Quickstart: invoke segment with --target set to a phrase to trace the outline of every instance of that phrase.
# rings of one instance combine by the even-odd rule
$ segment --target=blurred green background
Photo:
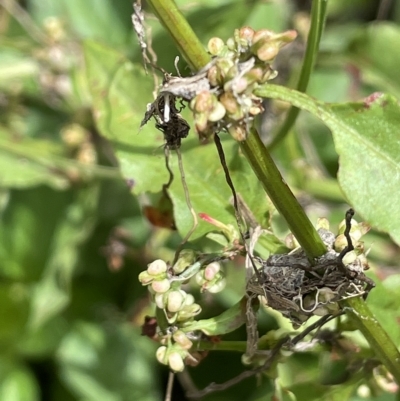
[[[143,207],[152,203],[152,193],[135,194],[135,181],[126,181],[121,177],[112,146],[101,137],[92,115],[93,105],[82,48],[87,39],[114,49],[141,67],[141,53],[131,24],[132,0],[0,0],[0,401],[152,401],[163,399],[168,371],[155,361],[156,344],[140,334],[144,316],[152,313],[146,290],[137,281],[138,274],[156,257],[170,258],[179,239],[178,233],[151,225],[148,220],[160,220],[155,210]],[[319,99],[334,102],[359,99],[379,89],[400,97],[400,52],[400,1],[368,0],[330,0],[326,30],[322,39],[321,50],[308,92]],[[301,61],[311,2],[283,0],[259,1],[182,0],[177,3],[204,44],[213,36],[228,38],[236,28],[249,24],[253,29],[268,28],[278,31],[294,27],[300,33],[298,41],[278,63],[281,84],[294,85]],[[331,137],[323,126],[310,116],[301,114],[294,135],[274,151],[274,157],[312,219],[325,216],[338,223],[347,207],[335,180],[338,162]],[[282,385],[296,386],[298,399],[361,399],[360,378],[344,365],[337,366],[327,361],[327,353],[298,355],[281,369]],[[188,369],[198,387],[229,379],[243,370],[239,354],[212,352],[197,368]],[[375,232],[368,236],[375,275],[381,280],[398,271],[399,248],[385,235]],[[236,302],[243,291],[241,266],[230,265],[227,290],[214,297],[202,296],[203,317],[212,316]],[[272,382],[252,378],[228,391],[207,396],[206,400],[267,400],[272,395]],[[172,73],[177,50],[153,15],[146,15],[159,65]],[[385,316],[398,317],[399,302],[381,304],[386,290],[381,283],[371,296],[371,308]],[[268,140],[269,130],[279,122],[282,111],[279,104],[273,104],[273,115],[260,121],[263,137]],[[369,389],[368,398],[395,400],[395,394],[383,386]],[[265,311],[260,317],[261,332],[278,328],[278,319]],[[151,95],[140,84],[131,96],[145,101],[151,101]],[[185,400],[181,385],[176,382],[173,400]],[[161,156],[162,138],[147,157]],[[228,339],[246,339],[243,328],[229,335]],[[280,219],[274,216],[274,225],[284,233]],[[132,131],[132,145],[143,134]],[[189,74],[184,62],[180,61],[181,72]],[[145,134],[159,136],[151,126]]]

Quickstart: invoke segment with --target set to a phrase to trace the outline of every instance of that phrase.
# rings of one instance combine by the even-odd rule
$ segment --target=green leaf
[[[63,156],[64,149],[51,141],[27,138],[27,137],[16,139],[12,134],[4,129],[0,128],[0,168],[2,172],[0,179],[0,186],[14,188],[26,188],[42,184],[46,184],[55,189],[65,189],[69,187],[71,183],[68,175],[85,180],[95,177],[104,178],[119,178],[119,175],[114,168],[95,165],[89,165],[64,157]]]
[[[81,399],[89,401],[127,401],[132,400],[155,401],[159,399],[159,395],[155,389],[153,365],[155,361],[154,354],[155,350],[152,344],[129,325],[116,325],[115,322],[109,327],[83,322],[77,322],[74,328],[65,337],[57,353],[57,358],[61,371],[61,377],[66,386]]]
[[[372,24],[360,30],[356,38],[349,46],[347,57],[362,71],[361,78],[366,82],[373,85],[381,90],[384,90],[400,98],[400,78],[398,72],[398,66],[400,62],[400,56],[396,45],[400,40],[400,28],[396,25],[392,23],[382,22]]]
[[[29,189],[10,191],[7,204],[3,212],[0,222],[0,254],[1,276],[13,280],[30,281],[38,279],[41,275],[48,258],[48,253],[56,227],[63,215],[70,199],[70,193],[51,190],[47,187],[42,186]]]
[[[398,129],[400,122],[400,108],[398,102],[393,96],[379,93],[374,94],[360,102],[355,103],[329,104],[317,101],[304,94],[279,86],[268,84],[257,90],[258,96],[276,98],[290,103],[313,114],[324,122],[332,131],[339,158],[340,169],[338,175],[339,182],[344,193],[357,212],[372,225],[378,229],[389,233],[396,242],[400,245],[400,227],[397,223],[400,215],[400,204],[397,200],[400,195],[400,188],[397,184],[400,173],[400,142],[398,138]]]
[[[146,191],[157,192],[167,180],[167,173],[165,169],[163,151],[155,152],[164,144],[162,134],[149,124],[139,132],[140,123],[146,110],[146,103],[152,102],[152,82],[150,76],[146,76],[142,67],[132,65],[119,53],[95,42],[87,41],[84,48],[89,87],[93,98],[93,112],[98,127],[101,132],[112,144],[117,155],[121,170],[126,179],[134,181],[134,192],[141,193]]]
[[[0,399],[6,401],[40,401],[40,394],[39,387],[32,372],[24,366],[15,366],[7,372],[2,372],[0,379]]]
[[[36,330],[49,319],[64,309],[69,302],[71,281],[78,262],[79,254],[79,248],[88,238],[94,227],[98,196],[98,185],[93,185],[84,189],[80,190],[74,202],[70,205],[66,211],[63,219],[55,232],[51,248],[49,260],[44,271],[42,280],[36,284],[33,295],[32,304],[32,311],[30,317],[30,325],[31,329]]]
[[[136,66],[128,62],[118,53],[95,42],[86,42],[85,51],[88,79],[93,98],[94,115],[99,129],[106,138],[110,140],[117,155],[122,173],[125,178],[134,182],[133,191],[138,194],[145,192],[159,192],[168,179],[163,152],[161,148],[164,144],[163,135],[156,130],[151,121],[138,133],[139,127],[146,108],[146,101],[151,102],[152,85],[149,77],[145,76],[142,66]],[[226,182],[217,151],[213,144],[200,145],[193,134],[183,142],[181,149],[184,169],[192,205],[196,213],[204,213],[216,218],[225,224],[236,224],[233,208],[230,204],[232,194]],[[235,142],[231,138],[225,137],[223,143],[232,178],[236,187],[236,191],[240,193],[258,221],[268,226],[265,215],[271,207],[267,200],[262,188]],[[192,228],[192,217],[186,203],[175,153],[171,151],[170,164],[174,173],[174,181],[169,192],[174,205],[174,214],[179,231],[184,235]],[[216,228],[200,220],[199,227],[190,239],[195,239]]]
[[[6,348],[11,349],[10,344],[14,344],[15,340],[21,336],[28,318],[29,312],[29,289],[21,283],[1,283],[0,286],[0,344],[1,348]]]
[[[22,188],[42,184],[47,184],[57,189],[66,189],[69,185],[69,181],[66,177],[56,172],[54,163],[52,159],[56,154],[54,146],[52,147],[49,142],[36,140],[34,141],[28,139],[16,141],[8,132],[0,129],[0,170],[2,173],[0,179],[0,186],[7,187]]]
[[[130,15],[133,11],[131,2],[123,1],[118,4],[117,8],[113,2],[104,1],[99,3],[97,0],[88,0],[84,1],[76,0],[31,0],[28,5],[34,19],[41,24],[47,19],[51,17],[55,17],[59,19],[59,24],[64,23],[70,31],[82,38],[95,38],[100,39],[115,46],[121,46],[126,45],[133,33]],[[109,33],[111,28],[112,34]]]

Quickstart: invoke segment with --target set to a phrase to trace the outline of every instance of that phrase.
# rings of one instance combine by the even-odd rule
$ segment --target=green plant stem
[[[323,243],[298,203],[283,179],[265,147],[254,128],[246,141],[241,143],[241,148],[269,196],[288,223],[293,233],[303,247],[309,257],[318,257],[326,251]],[[400,370],[399,366],[400,354],[390,338],[373,316],[364,301],[359,297],[352,300],[347,300],[345,305],[349,316],[355,322],[356,326],[364,335],[378,356],[400,384]],[[171,0],[149,0],[160,19],[177,42],[183,55],[194,68],[200,69],[208,62],[209,57],[191,29],[181,13],[177,11],[175,3]],[[284,94],[277,86],[274,85],[277,99]],[[266,85],[262,91],[268,92],[272,85]],[[319,106],[310,105],[311,108]],[[301,100],[307,101],[307,97]],[[301,102],[296,106],[302,106]]]
[[[258,134],[253,128],[247,140],[241,143],[241,148],[246,157],[265,190],[281,215],[285,218],[292,232],[311,260],[316,257],[323,255],[326,251],[325,245],[322,243],[321,239],[302,208],[293,194],[285,182],[267,150],[261,141]]]
[[[400,352],[386,332],[379,323],[362,298],[358,297],[346,300],[342,302],[347,315],[350,319],[362,333],[368,342],[371,348],[376,354],[380,360],[386,367],[394,377],[397,383],[400,384]]]
[[[306,91],[315,62],[316,57],[318,53],[319,45],[324,26],[327,4],[327,0],[313,0],[311,11],[311,24],[307,40],[307,44],[299,79],[296,88],[299,92],[304,92]],[[267,146],[270,151],[272,149],[284,139],[293,126],[300,111],[299,108],[292,106],[288,112],[285,119],[278,132]]]
[[[193,349],[200,350],[226,351],[235,351],[243,353],[246,352],[246,341],[221,341],[217,342],[207,341],[193,341]]]
[[[186,20],[178,9],[174,1],[170,0],[149,0],[148,2],[152,7],[157,17],[161,21],[165,28],[174,40],[182,55],[195,72],[205,66],[210,61],[210,57]]]

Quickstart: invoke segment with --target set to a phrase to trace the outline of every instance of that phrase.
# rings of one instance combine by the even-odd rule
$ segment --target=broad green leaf
[[[42,184],[47,184],[57,189],[64,189],[68,187],[69,183],[66,177],[54,171],[56,167],[52,159],[57,154],[48,142],[44,141],[26,139],[17,141],[13,140],[10,134],[0,129],[0,169],[2,173],[0,179],[0,186],[7,187],[22,188]]]
[[[63,215],[70,199],[70,193],[63,191],[54,191],[47,187],[41,186],[29,189],[10,191],[7,204],[4,209],[0,223],[0,274],[4,278],[26,282],[37,280],[41,275],[49,255],[49,250],[56,227]]]
[[[350,45],[346,56],[361,70],[363,80],[400,98],[400,78],[398,72],[398,66],[400,62],[400,55],[397,49],[397,44],[400,40],[400,29],[397,25],[387,22],[381,22],[372,24],[362,29],[360,29],[356,38]]]
[[[268,84],[256,91],[260,96],[280,99],[311,113],[321,120],[331,129],[339,157],[340,166],[338,176],[339,182],[344,193],[349,201],[360,215],[372,225],[378,229],[388,233],[400,245],[400,227],[398,220],[400,213],[400,203],[397,201],[400,195],[400,188],[397,184],[400,176],[400,142],[399,138],[400,108],[397,100],[391,95],[376,93],[358,103],[330,104],[317,101],[304,94],[282,87]]]
[[[16,365],[7,372],[2,372],[0,380],[0,399],[6,401],[40,401],[40,392],[38,384],[32,372],[24,366]]]
[[[75,326],[65,337],[57,353],[57,359],[61,374],[62,382],[80,399],[84,399],[88,401],[128,401],[133,400],[154,401],[159,399],[154,380],[155,349],[153,345],[147,338],[143,337],[129,325],[123,325],[114,323],[108,328],[104,325],[97,325],[85,322],[76,322]]]
[[[142,66],[135,66],[130,63],[120,54],[96,42],[88,41],[85,44],[85,55],[89,87],[93,98],[93,111],[98,127],[103,135],[111,142],[117,155],[120,166],[125,178],[134,181],[134,192],[141,193],[146,191],[157,192],[168,179],[162,150],[163,136],[150,122],[139,132],[140,123],[146,110],[146,104],[152,101],[153,84],[150,76],[146,76]]]
[[[18,340],[18,354],[28,358],[52,358],[54,352],[57,348],[61,340],[67,331],[68,329],[68,323],[63,315],[58,315],[48,320],[35,331],[30,330],[24,331],[23,335]]]
[[[94,38],[106,41],[108,43],[115,46],[122,46],[126,45],[132,35],[133,38],[133,30],[130,15],[132,11],[132,2],[125,0],[120,1],[117,8],[113,2],[107,1],[87,0],[83,1],[79,0],[31,0],[28,5],[33,17],[41,26],[51,18],[57,18],[59,24],[64,25],[64,29],[72,31],[81,38]]]
[[[89,86],[92,92],[95,118],[102,134],[111,141],[119,161],[122,173],[126,179],[134,182],[133,191],[138,194],[145,192],[158,192],[168,180],[168,176],[162,149],[164,142],[162,134],[155,129],[151,121],[139,132],[139,126],[146,109],[146,102],[152,101],[151,94],[153,89],[150,78],[144,75],[143,67],[133,65],[124,59],[119,53],[93,42],[86,42],[85,49]],[[230,203],[232,195],[226,181],[216,148],[213,144],[200,145],[192,132],[182,145],[181,150],[185,175],[191,202],[196,213],[204,213],[226,224],[236,225],[233,209]],[[223,134],[222,138],[228,165],[237,191],[243,198],[258,220],[266,225],[265,215],[271,208],[262,189],[235,142]],[[169,192],[174,205],[174,212],[177,225],[183,236],[192,228],[192,216],[186,203],[175,151],[171,153],[170,164],[174,173],[174,181]],[[208,232],[217,230],[213,226],[201,221],[192,239],[197,238]]]
[[[98,185],[93,185],[80,191],[75,200],[68,207],[62,220],[56,229],[50,250],[50,256],[42,276],[42,280],[35,285],[32,302],[32,311],[30,317],[30,326],[32,330],[37,330],[42,324],[65,308],[70,300],[70,288],[73,275],[78,263],[79,253],[79,248],[88,238],[94,227],[98,196]]]
[[[0,283],[0,347],[11,350],[16,338],[20,337],[27,321],[29,312],[29,289],[23,283]]]
[[[113,168],[95,165],[88,165],[62,156],[65,149],[51,141],[45,140],[26,138],[16,140],[11,133],[3,129],[0,129],[0,168],[2,172],[0,179],[0,186],[14,188],[26,188],[42,184],[48,185],[55,189],[67,189],[71,184],[69,176],[86,180],[96,177],[103,178],[119,178],[118,172]]]

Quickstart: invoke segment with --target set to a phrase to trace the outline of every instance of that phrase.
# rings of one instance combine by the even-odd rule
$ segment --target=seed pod
[[[151,283],[154,279],[154,276],[150,275],[147,271],[144,271],[140,273],[138,277],[139,281],[143,284],[141,285],[147,285]]]
[[[259,67],[254,67],[248,72],[243,76],[246,78],[249,85],[255,82],[261,82],[264,72],[263,68]]]
[[[193,295],[191,294],[186,294],[186,297],[184,302],[185,306],[191,305],[195,303],[195,299]]]
[[[219,71],[217,67],[217,66],[214,65],[209,69],[207,73],[207,77],[211,85],[212,86],[214,87],[219,85]]]
[[[261,40],[263,40],[263,43],[267,42],[265,41],[272,39],[275,34],[273,31],[265,29],[261,29],[257,31],[256,31],[253,36],[253,44],[255,44]]]
[[[216,293],[220,292],[225,288],[226,284],[226,279],[222,277],[221,278],[220,280],[219,280],[213,285],[207,289],[210,293]]]
[[[183,371],[185,366],[184,363],[182,356],[177,352],[171,352],[168,356],[168,364],[171,369],[176,372],[181,372]]]
[[[279,47],[276,43],[272,42],[273,43],[266,43],[256,49],[255,53],[260,60],[265,62],[267,61],[271,61],[276,57],[279,52],[280,48]]]
[[[226,110],[229,115],[231,115],[237,113],[240,107],[235,98],[231,92],[224,92],[220,97],[220,101]]]
[[[196,259],[196,253],[194,250],[190,249],[185,249],[180,252],[179,257],[177,261],[174,265],[172,269],[173,269],[174,273],[179,274],[183,272],[186,268],[194,263]]]
[[[190,107],[194,112],[199,113],[206,113],[212,110],[212,109],[214,105],[217,100],[215,96],[216,95],[214,95],[208,91],[202,91],[195,96],[190,103]]]
[[[170,284],[169,280],[165,278],[166,279],[160,280],[154,280],[151,284],[152,289],[157,293],[163,293],[167,292],[170,288]]]
[[[241,28],[240,27],[238,35],[240,39],[244,39],[248,45],[251,45],[252,43],[255,32],[252,28],[248,26],[245,26]]]
[[[196,275],[195,277],[196,281],[196,282],[199,286],[203,286],[206,282],[207,281],[204,277],[204,271],[199,271]]]
[[[241,125],[235,125],[229,129],[229,132],[234,139],[239,142],[241,142],[247,139],[247,130],[245,126]]]
[[[236,50],[236,44],[234,39],[232,38],[228,38],[227,42],[226,40],[226,44],[228,48],[228,49],[232,50]]]
[[[173,335],[173,339],[179,344],[181,348],[185,350],[189,350],[193,345],[192,341],[191,341],[183,331],[179,330],[177,330]]]
[[[326,230],[329,230],[330,224],[328,219],[326,218],[318,218],[317,221],[316,227],[317,229],[322,228]]]
[[[336,237],[334,245],[334,248],[336,252],[341,252],[348,244],[346,237],[345,238],[344,234],[341,234]]]
[[[278,73],[276,70],[274,70],[268,66],[268,67],[265,71],[265,72],[261,81],[261,83],[264,83],[277,77]]]
[[[214,108],[210,113],[208,116],[208,121],[213,122],[218,122],[218,121],[222,120],[226,113],[226,110],[222,104],[223,103],[217,102]]]
[[[223,50],[225,45],[222,39],[218,38],[219,37],[214,37],[209,40],[207,47],[209,53],[214,56],[218,56]]]
[[[349,251],[351,252],[347,252],[346,255],[343,256],[343,264],[346,266],[352,264],[357,258],[357,253],[356,255],[355,251]]]
[[[185,306],[178,312],[177,321],[180,322],[188,320],[199,314],[201,311],[201,306],[195,303],[194,304],[187,306]]]
[[[157,259],[148,265],[147,271],[150,275],[155,276],[157,276],[161,274],[161,273],[165,273],[167,270],[167,266],[166,262],[160,259]]]
[[[167,295],[167,309],[168,311],[173,313],[177,312],[183,307],[186,294],[184,291],[180,290],[175,290],[177,291],[170,291]]]
[[[209,281],[213,280],[218,272],[220,271],[221,267],[219,263],[217,262],[213,262],[206,266],[205,270],[204,271],[204,278]]]
[[[208,118],[207,114],[195,114],[194,116],[195,126],[197,133],[202,134],[200,135],[205,135],[208,130]]]
[[[167,360],[167,348],[166,346],[162,346],[158,348],[156,352],[156,357],[158,361],[162,364],[167,365],[168,361]]]

